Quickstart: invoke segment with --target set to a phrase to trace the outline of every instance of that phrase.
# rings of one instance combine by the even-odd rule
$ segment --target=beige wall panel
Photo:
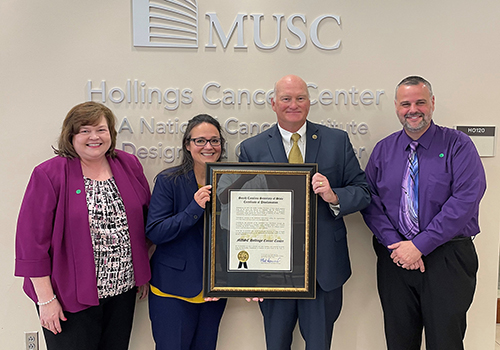
[[[107,99],[106,103],[115,113],[120,124],[126,116],[134,130],[134,134],[124,131],[118,135],[118,149],[124,141],[146,147],[177,147],[182,134],[140,133],[140,118],[166,123],[178,119],[179,124],[202,112],[217,116],[222,123],[233,117],[240,123],[275,122],[275,117],[269,105],[208,104],[202,100],[202,88],[209,82],[220,83],[220,90],[210,89],[209,98],[221,97],[225,89],[269,90],[282,75],[294,73],[319,87],[310,91],[315,100],[321,91],[356,88],[358,92],[384,90],[379,104],[317,104],[311,107],[310,119],[317,122],[366,123],[369,131],[364,135],[349,133],[355,149],[365,147],[359,162],[365,167],[370,152],[377,141],[400,128],[393,106],[393,89],[402,77],[413,74],[423,75],[433,83],[436,100],[434,119],[438,124],[449,126],[460,124],[495,125],[498,121],[497,110],[500,45],[500,2],[452,0],[432,1],[327,1],[253,0],[237,1],[199,0],[199,48],[193,49],[133,47],[132,2],[112,0],[79,2],[56,0],[42,2],[34,1],[3,0],[0,4],[0,161],[1,167],[0,200],[0,286],[4,293],[0,300],[0,338],[4,349],[23,349],[24,331],[40,330],[33,303],[21,292],[21,279],[13,277],[15,224],[24,190],[33,167],[53,155],[50,146],[55,144],[64,116],[72,106],[87,99],[87,81],[96,89],[104,79],[108,91],[116,86],[125,91],[127,80],[147,83],[145,88],[157,88],[164,91],[170,88],[191,89],[193,102],[168,111],[163,104],[114,103]],[[375,257],[371,245],[371,235],[358,213],[347,218],[353,275],[345,286],[343,311],[334,331],[333,348],[345,350],[380,350],[385,348],[381,309],[376,290]],[[498,201],[500,188],[496,180],[500,171],[498,156],[483,159],[488,179],[488,189],[481,205],[480,217],[482,232],[475,241],[480,259],[477,293],[469,314],[466,348],[473,350],[494,349],[495,316],[498,270],[499,220]],[[235,299],[230,301],[221,325],[218,349],[265,349],[261,315],[256,304]],[[237,14],[263,14],[262,41],[269,46],[275,39],[274,14],[283,14],[281,42],[272,50],[257,49],[253,41],[253,19],[244,19],[244,39],[247,49],[235,49],[236,33],[224,50],[218,37],[214,39],[215,49],[205,47],[209,39],[209,22],[205,13],[216,13],[225,31],[229,30]],[[146,302],[139,302],[132,337],[131,350],[153,349]],[[319,38],[326,46],[342,40],[340,48],[332,51],[321,50],[312,44],[308,31],[315,19],[325,13],[340,16],[341,25],[327,19],[319,26]],[[293,13],[306,15],[307,25],[296,21],[296,25],[306,31],[307,43],[301,50],[287,50],[284,39],[296,46],[300,41],[286,29],[286,21]],[[177,164],[149,158],[141,160],[149,181],[163,168]],[[236,161],[234,149],[248,134],[228,135],[228,160]],[[305,348],[297,330],[293,350]],[[232,131],[238,123],[228,123]]]

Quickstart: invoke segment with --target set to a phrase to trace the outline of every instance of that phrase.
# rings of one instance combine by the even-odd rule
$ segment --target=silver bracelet
[[[37,302],[37,305],[40,306],[46,305],[50,303],[56,299],[57,299],[56,295],[54,294],[52,299],[49,300],[45,302]]]

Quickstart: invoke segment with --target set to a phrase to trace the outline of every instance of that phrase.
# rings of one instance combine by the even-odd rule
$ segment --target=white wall
[[[310,119],[318,122],[327,121],[366,123],[370,131],[364,135],[351,135],[353,146],[367,148],[360,159],[363,168],[376,141],[400,128],[392,103],[394,86],[405,76],[412,74],[423,75],[433,83],[436,100],[434,119],[438,124],[450,126],[461,124],[493,125],[497,123],[496,104],[500,75],[498,67],[500,25],[496,15],[500,12],[499,1],[428,0],[416,1],[342,1],[314,0],[307,1],[263,0],[226,1],[208,0],[199,2],[199,49],[135,48],[132,42],[132,2],[118,0],[74,2],[54,0],[48,2],[3,0],[0,4],[0,140],[1,187],[0,218],[2,230],[0,237],[0,289],[4,292],[0,300],[0,338],[5,349],[23,349],[23,331],[39,330],[34,305],[21,291],[21,279],[13,278],[15,223],[23,193],[33,167],[53,155],[50,146],[55,144],[63,118],[72,106],[87,99],[86,84],[90,79],[95,89],[105,79],[108,91],[115,86],[125,89],[127,79],[147,82],[147,87],[192,89],[193,103],[180,105],[175,111],[166,111],[164,104],[106,103],[115,113],[120,123],[126,116],[135,130],[133,135],[125,131],[119,135],[119,143],[132,142],[138,146],[178,146],[181,135],[139,133],[139,117],[166,122],[179,118],[179,124],[202,112],[213,114],[223,122],[234,116],[241,122],[259,122],[274,121],[275,117],[269,105],[210,105],[201,99],[201,89],[207,82],[216,81],[222,86],[219,92],[211,90],[211,99],[226,89],[270,90],[277,79],[292,72],[319,86],[310,92],[315,99],[323,89],[385,90],[378,105],[316,105],[311,108]],[[335,327],[333,349],[384,350],[382,316],[375,285],[375,259],[371,244],[371,236],[358,213],[347,218],[353,275],[345,286],[345,301],[341,316]],[[493,179],[500,171],[498,156],[483,159],[488,179],[488,190],[482,202],[480,217],[482,232],[475,241],[480,259],[477,293],[469,314],[466,349],[494,349],[494,344],[499,232],[497,201],[500,189]],[[299,43],[282,22],[282,39],[279,46],[271,50],[257,49],[253,42],[253,19],[244,20],[244,40],[248,49],[233,49],[237,39],[234,34],[225,50],[217,37],[215,49],[205,48],[209,34],[207,12],[216,13],[226,33],[238,13],[263,13],[262,41],[268,45],[274,41],[275,24],[271,14],[305,14],[308,25],[295,21],[296,26],[310,28],[314,19],[323,14],[340,15],[341,26],[328,19],[320,25],[319,38],[326,46],[342,39],[341,48],[333,51],[321,50],[312,44],[308,33],[306,46],[300,50],[288,50],[285,46],[285,37],[295,46]],[[218,349],[265,349],[262,322],[257,305],[231,299],[221,325]],[[139,302],[130,349],[153,349],[146,302]],[[150,181],[161,168],[172,165],[159,160],[146,159],[142,161]],[[227,135],[230,161],[236,160],[233,150],[236,144],[249,135]],[[298,333],[292,349],[304,349]]]

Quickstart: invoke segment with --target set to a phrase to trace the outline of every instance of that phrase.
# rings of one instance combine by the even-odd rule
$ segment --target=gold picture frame
[[[317,196],[313,193],[311,183],[312,176],[317,172],[317,164],[261,163],[207,163],[206,182],[212,186],[211,199],[207,206],[205,213],[204,248],[204,284],[203,289],[205,297],[250,297],[273,298],[315,298],[316,286],[316,224]]]

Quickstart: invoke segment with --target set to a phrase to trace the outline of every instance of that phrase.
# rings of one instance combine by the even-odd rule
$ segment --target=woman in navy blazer
[[[152,275],[149,302],[149,309],[153,335],[158,350],[172,349],[181,350],[215,350],[219,325],[227,300],[204,299],[202,289],[203,267],[203,218],[206,202],[210,199],[211,185],[205,185],[205,163],[219,161],[223,150],[224,140],[219,122],[205,113],[194,117],[189,122],[182,141],[183,152],[181,165],[161,172],[157,175],[149,210],[146,231],[147,237],[157,246],[151,260]]]

